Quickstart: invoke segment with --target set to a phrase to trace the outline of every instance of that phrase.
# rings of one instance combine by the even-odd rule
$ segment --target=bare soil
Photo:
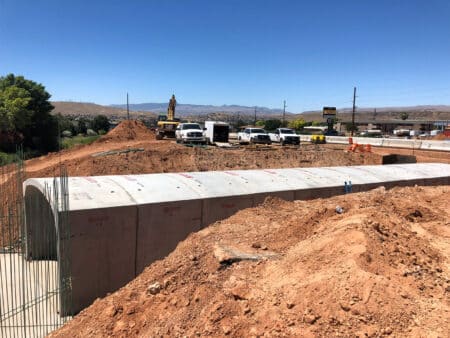
[[[197,233],[192,234],[167,257],[149,266],[140,276],[118,291],[96,302],[51,336],[55,337],[184,337],[201,336],[262,337],[378,337],[391,335],[398,337],[448,337],[450,333],[450,233],[449,186],[396,188],[387,191],[382,187],[369,192],[353,194],[324,199],[290,202],[269,198],[259,207],[244,210]],[[256,255],[276,256],[255,261],[220,261],[217,253],[218,247]],[[345,212],[338,214],[334,209],[340,205]]]
[[[155,140],[155,134],[146,128],[140,121],[124,121],[109,133],[90,145],[82,146],[41,157],[26,162],[26,170],[29,177],[46,177],[58,174],[61,163],[67,167],[69,175],[76,176],[108,175],[115,174],[131,174],[238,169],[276,168],[351,165],[374,164],[381,164],[381,155],[366,153],[345,153],[345,147],[337,147],[333,145],[315,145],[305,144],[298,148],[294,147],[244,147],[236,149],[225,149],[213,147],[187,147],[170,140]]]

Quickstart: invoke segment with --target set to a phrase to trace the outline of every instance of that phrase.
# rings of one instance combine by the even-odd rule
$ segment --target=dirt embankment
[[[192,171],[226,170],[233,169],[284,168],[293,167],[307,167],[372,164],[380,164],[381,156],[373,154],[363,154],[345,153],[341,150],[335,150],[328,148],[324,148],[317,150],[312,146],[305,146],[301,149],[248,150],[243,149],[233,150],[226,150],[215,148],[191,148],[164,141],[160,141],[164,143],[142,143],[134,144],[130,152],[120,152],[128,147],[118,148],[119,152],[100,156],[88,155],[80,158],[68,159],[61,162],[67,167],[69,175],[76,176],[117,174],[135,174]],[[34,176],[50,176],[59,168],[59,161],[53,165],[31,173],[29,166],[27,170]]]
[[[441,337],[449,336],[450,318],[450,212],[448,208],[450,187],[396,188],[387,192],[381,188],[368,192],[310,201],[288,202],[269,198],[262,206],[244,210],[187,238],[166,258],[151,265],[136,279],[115,293],[94,303],[52,336],[57,337],[149,337],[216,336],[249,337],[253,336],[290,337],[370,336]],[[231,250],[271,257],[250,261],[221,260],[220,252]],[[345,211],[340,215],[334,210],[338,204]]]
[[[60,163],[67,167],[70,176],[84,176],[118,174],[135,174],[150,173],[215,170],[273,168],[350,165],[373,164],[381,164],[381,155],[365,153],[366,154],[347,153],[341,148],[330,145],[321,146],[313,145],[303,145],[299,148],[277,147],[256,150],[249,147],[238,149],[222,149],[214,147],[200,148],[192,148],[179,145],[172,141],[168,140],[157,141],[153,132],[139,121],[124,121],[106,135],[90,145],[55,153],[39,158],[27,161],[26,166],[27,173],[31,177],[44,177],[58,175]]]

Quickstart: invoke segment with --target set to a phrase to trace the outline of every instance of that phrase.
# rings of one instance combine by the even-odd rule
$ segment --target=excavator
[[[180,122],[180,119],[175,118],[175,114],[176,102],[175,95],[172,95],[168,106],[167,115],[159,115],[158,117],[156,135],[156,140],[162,140],[164,137],[169,138],[175,138],[175,131]]]

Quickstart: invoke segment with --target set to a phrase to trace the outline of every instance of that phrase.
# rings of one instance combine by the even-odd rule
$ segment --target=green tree
[[[297,131],[302,130],[303,128],[306,124],[305,120],[303,118],[300,118],[293,120],[288,123],[289,128],[295,129]]]
[[[7,131],[9,132],[17,130],[15,129],[23,130],[31,123],[31,113],[28,107],[31,99],[30,94],[27,90],[15,86],[6,87],[1,93],[0,91],[0,126],[3,131]]]
[[[357,126],[351,123],[352,122],[347,122],[346,124],[345,122],[345,127],[347,132],[349,132],[354,131],[352,132],[358,131],[358,130]]]
[[[60,113],[59,113],[55,115],[55,117],[57,120],[59,128],[58,128],[61,134],[61,136],[64,131],[71,131],[69,132],[73,135],[76,134],[75,126],[72,119],[68,117],[64,116]]]
[[[258,120],[255,125],[259,127],[264,127],[265,125],[265,121],[261,120]]]
[[[88,128],[88,124],[89,122],[86,118],[82,117],[80,117],[77,122],[76,130],[76,134],[86,134]]]
[[[401,119],[404,120],[408,119],[409,115],[407,112],[402,112],[400,115]]]
[[[13,74],[9,74],[0,78],[0,133],[4,135],[9,135],[16,134],[20,135],[25,147],[30,148],[44,152],[55,150],[58,146],[58,129],[57,120],[50,113],[53,108],[49,101],[50,95],[45,89],[43,85]],[[11,147],[11,145],[2,144],[1,147]]]
[[[264,126],[266,130],[271,131],[281,127],[282,123],[282,121],[278,119],[270,119],[265,121]]]
[[[97,115],[93,120],[91,123],[91,127],[94,131],[98,132],[101,130],[105,131],[106,132],[109,130],[110,126],[107,116],[103,115]]]

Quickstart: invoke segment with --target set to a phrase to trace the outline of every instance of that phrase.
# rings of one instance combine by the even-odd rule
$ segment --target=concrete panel
[[[415,139],[404,139],[382,138],[357,137],[353,137],[353,142],[361,144],[370,144],[374,146],[390,147],[394,147],[412,149],[434,150],[443,151],[450,151],[450,141],[419,140]],[[336,136],[326,136],[327,143],[348,144],[348,137]],[[310,137],[307,135],[301,135],[301,141],[310,141]]]
[[[347,144],[349,144],[349,137],[331,136],[326,136],[326,139],[327,143]]]
[[[311,140],[311,135],[299,135],[300,137],[300,141],[303,142],[310,142]]]
[[[379,186],[390,188],[395,186],[421,184],[450,184],[450,164],[421,163],[397,165],[341,167],[303,168],[256,170],[115,176],[84,178],[69,178],[69,196],[70,200],[69,221],[71,228],[71,273],[62,273],[62,278],[72,277],[74,308],[76,312],[89,305],[93,300],[117,289],[131,280],[149,264],[168,255],[176,246],[192,232],[197,231],[219,219],[225,218],[244,208],[255,206],[263,201],[266,196],[278,196],[286,200],[324,198],[344,193],[344,182],[352,181],[353,192],[366,190]],[[42,190],[45,185],[51,183],[51,179],[30,179],[25,182],[25,192]],[[52,224],[50,218],[48,223],[43,219],[36,227]],[[38,236],[32,236],[37,242],[41,241]],[[35,244],[29,243],[31,249]]]
[[[197,200],[193,200],[143,205],[138,207],[138,218],[137,237],[136,241],[137,245],[136,256],[136,274],[139,274],[147,266],[153,262],[166,256],[173,251],[179,242],[183,240],[191,233],[201,229],[202,217],[202,199]]]
[[[77,312],[88,306],[98,297],[103,297],[109,292],[113,292],[135,277],[136,228],[137,220],[137,208],[133,206],[116,208],[75,211],[70,212],[69,219],[71,229],[70,249],[71,247],[70,267],[72,279],[73,295],[73,310]]]
[[[202,228],[213,223],[218,220],[224,219],[236,213],[237,211],[254,206],[254,196],[234,196],[218,198],[208,199],[203,200],[203,211]]]
[[[383,144],[383,139],[381,138],[362,137],[361,137],[354,137],[353,140],[354,143],[363,144],[370,144],[374,146],[382,146]]]
[[[342,187],[326,187],[311,189],[304,189],[298,190],[294,192],[295,200],[307,200],[319,198],[325,198],[338,195],[344,193],[344,187],[342,184]]]
[[[429,150],[450,151],[450,141],[422,141],[422,143],[420,147],[420,149]]]

